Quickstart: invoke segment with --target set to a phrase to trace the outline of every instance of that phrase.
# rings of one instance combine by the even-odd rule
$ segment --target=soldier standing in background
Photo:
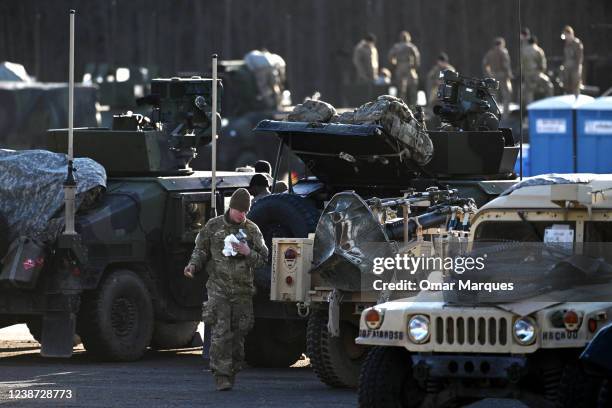
[[[449,62],[449,57],[445,52],[441,52],[438,56],[435,64],[429,71],[427,75],[428,104],[431,109],[437,98],[437,93],[439,85],[441,82],[440,77],[440,73],[445,70],[457,71]]]
[[[565,41],[564,50],[564,57],[561,74],[564,90],[566,94],[570,94],[579,95],[582,82],[583,52],[583,44],[574,34],[574,30],[570,25],[564,27],[563,31],[560,38]]]
[[[389,61],[395,68],[393,77],[393,81],[398,88],[398,96],[406,102],[410,106],[416,105],[418,88],[418,75],[417,70],[420,65],[420,54],[418,49],[411,41],[411,37],[410,33],[406,31],[402,31],[399,37],[399,41],[393,45],[388,54]]]
[[[269,253],[257,224],[245,218],[251,203],[251,197],[247,189],[241,188],[235,191],[231,197],[228,211],[223,215],[210,219],[196,237],[194,250],[190,260],[184,271],[184,275],[192,279],[195,273],[200,273],[207,264],[208,279],[206,284],[208,299],[203,306],[203,324],[212,326],[212,341],[210,353],[210,367],[214,375],[217,390],[229,390],[233,387],[235,375],[241,370],[244,359],[244,339],[254,323],[253,306],[252,298],[254,294],[254,269],[263,264]],[[246,235],[243,240],[231,244],[233,251],[229,251],[225,246],[225,240],[229,235],[240,236]]]
[[[482,62],[484,74],[499,81],[499,92],[502,100],[503,108],[502,117],[507,118],[509,114],[509,105],[512,95],[512,86],[511,81],[513,77],[511,67],[510,57],[506,45],[505,40],[501,37],[494,39],[494,45],[485,55]]]
[[[375,44],[376,42],[375,34],[369,33],[354,47],[353,58],[353,63],[357,72],[357,81],[364,83],[373,83],[378,75],[379,64],[378,57],[378,51]]]
[[[523,95],[525,106],[539,98],[552,96],[553,92],[553,85],[546,73],[547,67],[547,61],[543,49],[538,46],[536,37],[531,35],[527,40],[526,44],[522,49],[523,79]]]

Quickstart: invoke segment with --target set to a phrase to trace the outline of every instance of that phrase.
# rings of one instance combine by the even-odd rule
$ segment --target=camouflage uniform
[[[418,48],[406,38],[399,42],[395,43],[388,53],[388,57],[390,61],[395,67],[393,78],[394,82],[398,88],[398,96],[406,102],[410,106],[415,106],[417,101],[418,81],[418,75],[417,70],[420,65],[420,54]]]
[[[189,263],[195,265],[196,272],[201,271],[205,265],[208,273],[207,289],[208,299],[203,306],[203,322],[212,326],[212,338],[210,354],[210,366],[215,376],[226,376],[232,378],[242,367],[244,359],[244,338],[254,324],[252,297],[255,291],[254,284],[254,269],[263,264],[267,258],[268,251],[259,228],[251,221],[247,219],[239,225],[230,221],[228,211],[225,214],[209,220],[196,238],[194,251]],[[241,228],[246,234],[246,239],[251,250],[249,255],[224,256],[222,252],[226,235],[238,233]]]
[[[564,90],[566,94],[570,94],[579,95],[582,79],[583,51],[583,43],[577,38],[573,38],[573,40],[565,43],[564,50],[564,56],[562,78],[564,86]]]
[[[510,64],[510,57],[507,49],[503,46],[495,46],[486,53],[482,63],[485,75],[495,78],[499,83],[499,91],[503,105],[503,115],[506,116],[509,114],[509,105],[512,94],[512,83],[511,85],[512,74]]]
[[[358,81],[372,83],[376,78],[378,74],[379,63],[378,60],[378,50],[374,44],[365,40],[361,40],[354,49],[353,56],[353,63],[356,69]]]
[[[552,84],[546,74],[547,62],[544,51],[535,43],[527,43],[522,46],[522,61],[524,82],[523,83],[524,102],[526,106],[537,98],[535,97],[543,97],[550,96],[552,91]]]

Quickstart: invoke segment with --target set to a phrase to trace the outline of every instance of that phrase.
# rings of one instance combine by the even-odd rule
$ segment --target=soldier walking
[[[214,375],[217,390],[229,390],[233,387],[235,375],[241,370],[244,359],[244,339],[254,324],[253,305],[252,298],[254,294],[254,269],[263,264],[269,253],[257,224],[245,218],[251,206],[251,197],[247,189],[241,188],[235,191],[231,197],[228,211],[223,215],[210,219],[196,237],[194,250],[190,260],[184,271],[185,276],[192,278],[195,273],[201,273],[205,266],[208,274],[208,279],[206,284],[208,299],[203,306],[203,320],[206,325],[212,325],[212,341],[210,353],[210,367]],[[244,238],[231,244],[232,250],[227,249],[225,243],[230,235]]]
[[[420,53],[417,47],[411,41],[411,37],[410,33],[406,31],[402,31],[399,36],[399,41],[393,45],[388,54],[389,61],[395,68],[393,76],[393,81],[398,88],[398,96],[406,102],[410,106],[416,105],[418,88],[418,75],[417,70],[420,66]]]
[[[580,39],[575,36],[573,28],[569,25],[564,27],[563,31],[560,38],[565,41],[564,50],[564,57],[561,74],[563,83],[564,91],[567,94],[579,95],[582,82],[583,54],[583,45]]]
[[[353,61],[357,74],[357,81],[364,83],[373,83],[378,75],[379,64],[378,55],[378,51],[375,44],[376,42],[376,35],[369,33],[354,47],[353,57]]]
[[[482,63],[483,67],[483,71],[485,75],[496,79],[499,83],[499,92],[502,100],[503,108],[503,117],[507,117],[509,113],[509,105],[512,95],[512,86],[511,81],[513,77],[510,64],[510,58],[504,38],[499,37],[494,40],[494,45],[485,55]]]

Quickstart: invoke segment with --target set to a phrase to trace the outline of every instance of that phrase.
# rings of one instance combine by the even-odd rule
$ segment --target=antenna
[[[70,10],[69,16],[70,18],[70,31],[69,36],[70,40],[69,51],[69,79],[68,102],[68,169],[67,177],[63,185],[64,193],[65,215],[65,235],[76,235],[75,226],[75,206],[76,182],[74,177],[73,158],[73,126],[74,98],[74,42],[75,10]]]
[[[521,9],[521,0],[518,0],[518,13],[519,35],[519,78],[519,130],[520,138],[519,161],[519,180],[522,181],[523,177],[523,106],[522,87],[523,85],[522,68],[523,63],[522,58],[521,33],[522,28]]]
[[[211,201],[211,217],[217,216],[216,201],[216,170],[217,130],[216,116],[217,114],[217,65],[218,55],[213,53],[212,58],[212,106],[211,117],[212,125],[211,123],[212,145],[212,158],[211,162],[212,172]]]

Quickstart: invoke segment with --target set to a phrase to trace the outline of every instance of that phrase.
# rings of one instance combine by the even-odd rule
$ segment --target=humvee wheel
[[[587,375],[579,363],[568,363],[564,368],[559,385],[557,403],[557,407],[567,407],[580,408],[595,407],[597,403],[599,389],[601,384],[601,381],[591,376]]]
[[[332,337],[327,330],[328,314],[327,310],[314,310],[309,318],[307,329],[307,353],[315,373],[323,383],[333,387],[342,387],[357,388],[360,370],[368,349],[363,346],[355,344],[354,340],[358,333],[358,328],[347,321],[340,321],[340,337]]]
[[[155,321],[151,344],[154,349],[172,349],[188,347],[191,343],[197,329],[199,322],[195,321],[171,322]]]
[[[399,347],[373,347],[369,352],[362,367],[359,379],[358,399],[360,408],[381,408],[394,407],[415,408],[420,406],[425,397],[425,391],[420,388],[413,376],[410,355],[406,349]]]
[[[100,359],[114,361],[132,361],[141,358],[151,341],[153,329],[153,308],[150,293],[141,278],[134,272],[127,270],[116,270],[107,275],[96,290],[83,295],[81,310],[78,317],[78,327],[85,349],[95,357]]]
[[[248,364],[253,367],[284,368],[289,367],[297,361],[305,350],[305,325],[303,321],[295,320],[269,319],[257,318],[254,327],[245,340],[245,358]]]

